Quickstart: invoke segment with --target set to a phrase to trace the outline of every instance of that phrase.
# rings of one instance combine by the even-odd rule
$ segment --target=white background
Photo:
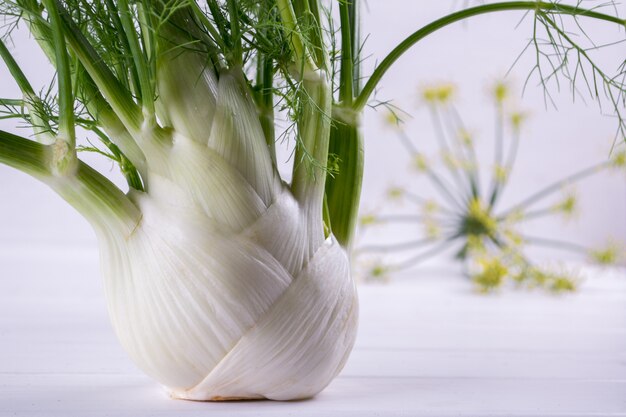
[[[530,18],[515,28],[523,13],[511,12],[502,14],[483,16],[444,29],[427,38],[402,58],[381,83],[377,98],[391,99],[410,114],[405,129],[428,151],[434,149],[434,134],[425,108],[419,104],[419,88],[437,82],[453,82],[457,87],[456,105],[485,150],[491,149],[493,125],[493,108],[489,95],[489,86],[504,75],[526,43],[532,31]],[[507,79],[515,87],[513,101],[520,109],[529,112],[531,117],[524,130],[517,166],[512,176],[511,187],[504,196],[502,208],[520,200],[523,196],[564,175],[608,157],[615,133],[615,120],[602,116],[594,103],[585,104],[579,100],[574,105],[566,87],[560,94],[552,89],[559,109],[546,108],[534,77],[522,98],[520,90],[533,63],[531,54],[527,54],[515,67]],[[9,245],[14,248],[52,245],[96,246],[95,237],[88,224],[69,206],[44,186],[24,174],[0,165],[0,246]],[[591,245],[602,245],[609,236],[623,241],[626,235],[626,191],[623,171],[619,174],[603,174],[583,182],[576,189],[581,202],[579,219],[538,223],[530,228],[530,232]],[[369,110],[365,114],[366,166],[362,204],[363,212],[370,212],[379,207],[387,186],[400,185],[428,195],[427,186],[409,174],[409,160],[392,131],[385,126],[383,113]],[[414,30],[442,15],[462,7],[461,1],[370,1],[363,15],[364,33],[370,33],[366,46],[365,74],[398,42]],[[28,37],[21,34],[15,37],[15,55],[36,88],[43,87],[52,74],[50,66]],[[625,35],[610,24],[587,26],[595,39],[621,40]],[[0,96],[18,98],[18,92],[4,67],[0,63]],[[614,48],[612,56],[600,56],[601,62],[613,70],[621,57],[626,55],[624,45]],[[83,158],[93,162],[98,169],[120,180],[109,162],[83,154]],[[10,123],[2,122],[0,128],[24,134],[24,130],[15,130]],[[488,167],[493,155],[487,151],[481,154]],[[567,256],[560,252],[553,256]]]

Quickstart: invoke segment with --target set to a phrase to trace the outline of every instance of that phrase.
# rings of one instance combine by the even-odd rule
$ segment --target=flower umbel
[[[412,217],[408,215],[394,216],[405,221],[412,218],[421,226],[421,234],[427,243],[415,247],[414,252],[405,261],[398,264],[401,268],[412,266],[444,250],[456,248],[457,257],[470,265],[469,277],[481,292],[491,292],[509,282],[524,288],[540,288],[557,293],[575,291],[578,282],[568,271],[555,271],[535,265],[524,253],[528,245],[551,246],[586,254],[597,264],[611,264],[619,261],[623,251],[615,244],[596,250],[572,243],[551,239],[526,236],[522,229],[525,222],[538,218],[547,218],[554,215],[570,217],[578,210],[577,195],[570,191],[562,199],[536,208],[544,200],[554,199],[556,193],[575,182],[610,168],[621,168],[626,165],[626,153],[622,150],[613,154],[610,159],[577,172],[533,193],[508,209],[500,210],[498,206],[501,195],[507,188],[515,163],[522,125],[527,119],[527,113],[516,110],[508,112],[510,87],[501,81],[493,87],[492,95],[498,125],[508,122],[512,138],[507,142],[502,137],[495,141],[496,159],[491,172],[491,188],[486,190],[480,186],[477,176],[479,161],[473,137],[465,127],[458,114],[450,105],[454,90],[451,84],[436,85],[423,90],[422,97],[429,105],[434,124],[443,123],[437,130],[441,164],[429,163],[416,144],[408,146],[405,132],[402,141],[412,159],[412,167],[423,174],[437,192],[436,198],[427,195],[419,196],[408,187],[389,189],[388,196],[390,201],[397,201],[400,196],[412,196],[405,200],[420,214]],[[371,221],[362,226],[374,226]]]

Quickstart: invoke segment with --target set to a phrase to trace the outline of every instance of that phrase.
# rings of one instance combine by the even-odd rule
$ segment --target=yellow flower
[[[446,83],[424,88],[422,91],[422,97],[427,103],[432,104],[445,104],[450,101],[454,94],[455,89],[453,85],[449,83]]]
[[[458,133],[458,136],[462,143],[468,147],[473,145],[473,138],[470,132],[465,129],[461,129]]]
[[[468,227],[475,229],[482,233],[490,235],[495,233],[497,229],[497,220],[491,216],[479,198],[473,198],[470,202],[468,208],[468,212],[466,220]],[[469,230],[471,235],[472,230]]]
[[[430,218],[426,218],[423,223],[425,236],[430,239],[436,239],[441,236],[441,229],[437,222],[434,219]]]
[[[524,211],[521,209],[515,209],[508,214],[506,215],[505,222],[510,223],[515,223],[520,221],[524,219]]]
[[[424,202],[422,207],[424,214],[429,215],[434,214],[439,211],[439,204],[434,200],[426,200],[428,201]]]
[[[576,196],[572,193],[568,194],[562,201],[554,205],[552,209],[557,212],[560,212],[566,215],[572,215],[576,211],[577,205],[577,200]]]
[[[419,172],[424,172],[428,170],[429,169],[429,165],[427,160],[423,155],[419,154],[414,157],[412,166]]]
[[[380,264],[376,264],[369,269],[367,279],[374,281],[389,281],[389,276],[390,268],[384,265],[379,263]]]
[[[498,257],[494,257],[490,258],[484,258],[477,260],[481,271],[472,275],[472,281],[478,286],[480,291],[485,292],[491,291],[501,286],[509,272],[507,267]]]
[[[576,290],[577,286],[575,281],[564,275],[560,274],[553,276],[552,282],[550,286],[550,291],[557,293],[568,292],[572,292]]]
[[[501,104],[508,97],[509,91],[508,85],[503,81],[500,81],[495,84],[493,91],[494,97],[497,103]]]
[[[514,130],[519,130],[521,126],[521,124],[525,121],[526,117],[527,116],[523,113],[519,112],[512,112],[510,116],[510,121],[512,126]]]
[[[529,275],[537,286],[546,288],[556,293],[569,292],[574,292],[577,288],[577,284],[576,280],[565,272],[552,272],[540,269],[536,267],[529,268]]]
[[[458,168],[461,164],[460,162],[452,153],[448,152],[442,152],[441,157],[444,163],[448,168],[453,169],[454,169]]]
[[[364,215],[360,217],[359,221],[361,226],[367,226],[372,225],[378,223],[378,220],[376,216],[371,214],[369,215]]]
[[[399,187],[390,187],[387,191],[387,197],[393,200],[397,200],[401,199],[404,195],[405,194],[405,190],[403,188]]]
[[[507,180],[508,176],[508,171],[504,166],[500,165],[496,165],[495,167],[494,165],[494,176],[495,180],[501,183],[505,182]]]
[[[614,264],[620,259],[620,253],[623,257],[624,253],[624,249],[614,242],[611,242],[604,248],[590,251],[590,256],[593,261],[599,264],[607,265]]]
[[[508,242],[510,245],[520,247],[523,243],[523,239],[521,235],[515,230],[511,228],[505,228],[503,231],[504,236],[508,239]]]
[[[611,159],[611,163],[613,167],[618,168],[622,168],[626,167],[626,150],[621,150],[623,151],[616,152]]]
[[[401,127],[403,122],[400,118],[396,112],[389,110],[386,112],[385,119],[386,123],[390,126],[397,129],[401,129]]]
[[[467,237],[467,247],[470,252],[478,254],[479,253],[484,253],[486,250],[484,239],[480,236],[472,234],[468,234]]]

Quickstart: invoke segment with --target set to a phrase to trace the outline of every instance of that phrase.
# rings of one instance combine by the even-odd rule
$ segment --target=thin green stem
[[[256,95],[255,95],[259,118],[273,163],[276,167],[277,162],[276,157],[274,111],[274,100],[273,89],[274,73],[273,62],[271,58],[264,54],[260,54],[258,58],[257,68]]]
[[[495,149],[494,156],[494,169],[495,171],[492,175],[492,182],[489,203],[490,211],[494,207],[499,193],[501,189],[506,181],[506,177],[503,178],[499,175],[502,168],[503,170],[503,162],[504,122],[504,111],[502,102],[499,101],[496,105],[496,117],[494,139],[494,145]],[[508,173],[504,172],[504,176]]]
[[[401,270],[406,269],[430,258],[447,249],[455,243],[457,237],[456,235],[445,239],[438,244],[434,246],[428,250],[418,254],[398,264],[394,265],[394,270]]]
[[[299,64],[306,61],[305,54],[305,48],[300,35],[297,25],[297,19],[290,0],[277,0],[277,4],[282,21],[284,25],[293,50],[294,61]]]
[[[21,69],[19,65],[14,58],[10,52],[1,38],[0,39],[0,56],[9,70],[14,79],[21,91],[24,96],[29,97],[34,97],[35,93],[30,83]]]
[[[450,204],[461,212],[465,211],[463,203],[457,200],[454,195],[450,192],[451,186],[442,178],[429,166],[426,166],[425,172],[437,190]],[[420,157],[422,155],[412,143],[404,131],[399,131],[398,134],[402,140],[402,142],[412,154],[412,157]]]
[[[412,202],[419,205],[424,205],[429,203],[433,200],[429,200],[414,193],[405,190],[403,193],[403,197]],[[456,214],[446,206],[441,206],[440,203],[437,203],[437,211],[441,211],[442,213],[451,214]]]
[[[353,84],[353,93],[355,96],[359,94],[361,90],[361,82],[360,78],[361,68],[360,54],[361,44],[360,4],[360,0],[351,0],[347,2],[348,7],[350,34],[352,45],[352,63],[353,72],[352,70]]]
[[[0,56],[9,70],[21,91],[24,98],[23,102],[28,110],[32,125],[36,135],[36,138],[42,142],[53,142],[51,127],[43,111],[43,104],[40,99],[35,93],[30,83],[12,55],[2,40],[0,38]]]
[[[353,98],[353,55],[352,30],[351,26],[349,4],[353,0],[341,0],[339,4],[342,43],[341,50],[341,64],[340,75],[339,98],[343,106],[348,107],[352,105]]]
[[[226,45],[219,30],[218,30],[210,19],[208,19],[205,13],[200,7],[197,2],[190,2],[190,5],[192,13],[202,24],[207,31],[211,42],[210,46],[213,51],[211,52],[215,53],[214,49],[218,48],[222,50],[226,49]],[[262,7],[267,3],[263,2]]]
[[[411,223],[422,224],[426,222],[433,221],[438,224],[448,226],[452,226],[457,224],[457,222],[454,218],[450,219],[444,219],[430,215],[422,215],[400,214],[393,214],[389,215],[382,215],[376,217],[376,223]]]
[[[113,143],[117,145],[124,154],[141,175],[145,187],[147,179],[147,162],[144,153],[135,141],[132,135],[101,94],[93,82],[85,82],[83,85],[82,100],[86,105],[89,113],[95,117],[98,123],[104,130]]]
[[[308,23],[312,29],[310,36],[310,41],[314,48],[315,49],[313,55],[317,66],[326,70],[330,69],[327,60],[326,51],[327,49],[324,44],[323,35],[323,29],[321,23],[320,15],[321,7],[318,0],[306,0],[309,17]]]
[[[564,186],[573,182],[577,181],[594,174],[605,168],[611,166],[611,161],[606,161],[589,167],[551,184],[531,195],[504,212],[499,218],[504,218],[515,212],[531,205],[555,192],[559,191]]]
[[[155,76],[157,72],[156,65],[156,55],[157,47],[155,37],[155,32],[158,25],[153,14],[152,0],[141,0],[141,3],[137,3],[137,10],[139,26],[141,31],[142,48],[147,62],[148,72],[151,75],[150,80],[150,91],[154,92],[156,88],[155,83],[156,83]]]
[[[425,245],[432,244],[434,239],[430,238],[423,238],[421,239],[413,240],[409,241],[390,244],[370,245],[364,246],[359,248],[354,251],[360,253],[373,252],[381,252],[383,253],[399,251],[405,251],[421,247]]]
[[[379,223],[421,223],[430,218],[426,216],[416,215],[405,214],[407,215],[398,214],[396,215],[386,215],[376,216],[376,222]]]
[[[504,172],[507,177],[505,181],[500,184],[500,188],[497,194],[493,200],[492,207],[494,207],[498,200],[501,196],[505,190],[509,182],[510,178],[517,155],[520,139],[520,129],[515,127],[512,136],[512,142],[510,146],[508,155],[507,160],[504,166]]]
[[[448,145],[446,137],[441,120],[440,114],[435,106],[429,106],[430,113],[433,125],[435,129],[435,135],[439,144],[440,152],[444,158],[444,165],[450,174],[457,188],[460,195],[467,195],[467,190],[464,189],[464,185],[458,168],[454,165],[456,161],[447,160],[447,158],[452,158],[459,157],[458,152],[453,152]]]
[[[71,48],[106,100],[127,129],[133,132],[137,132],[141,129],[142,119],[143,119],[141,110],[133,100],[128,91],[123,87],[98,54],[94,48],[85,37],[65,9],[59,6],[59,11],[62,19],[66,36]]]
[[[243,56],[242,37],[241,33],[239,11],[238,12],[237,0],[227,0],[230,19],[231,37],[233,44],[230,53],[232,58],[230,62],[231,66],[238,67],[242,66],[243,62]]]
[[[469,155],[468,159],[469,159],[471,166],[469,171],[470,173],[470,179],[473,198],[479,198],[481,193],[480,190],[480,175],[478,167],[478,160],[473,140],[471,137],[467,139],[467,143],[459,143],[459,146],[463,147]],[[459,136],[461,134],[469,134],[461,117],[456,108],[452,105],[450,105],[449,110],[452,116],[456,129],[451,132],[451,134]],[[458,142],[462,142],[460,138]]]
[[[582,245],[571,242],[557,240],[531,236],[522,235],[521,237],[525,243],[532,245],[540,246],[551,247],[558,249],[566,250],[586,254],[590,252],[590,249]]]
[[[518,223],[543,217],[558,214],[554,207],[545,207],[547,208],[538,209],[526,212],[522,214],[519,218],[515,218],[512,222]],[[505,219],[499,216],[498,220],[503,220]]]
[[[145,117],[154,118],[154,96],[149,67],[147,58],[144,52],[141,48],[138,36],[133,19],[134,15],[129,5],[128,0],[118,0],[119,16],[127,41],[129,47],[129,51],[133,59],[134,65],[138,75],[140,90],[140,96],[144,114]]]
[[[48,12],[53,38],[52,38],[55,51],[55,59],[58,83],[59,125],[57,140],[63,141],[66,146],[62,147],[56,146],[63,151],[55,153],[57,161],[54,161],[55,169],[59,172],[65,172],[70,169],[73,169],[76,161],[76,142],[74,120],[74,101],[72,85],[72,78],[70,65],[62,23],[55,0],[43,0]]]
[[[359,110],[364,108],[379,82],[392,65],[408,50],[419,41],[436,31],[453,23],[475,16],[495,12],[522,10],[532,10],[577,16],[583,16],[609,22],[615,23],[622,26],[626,25],[626,20],[590,10],[554,2],[534,1],[513,1],[481,5],[455,12],[434,21],[413,33],[396,46],[380,63],[372,74],[354,103],[354,109]]]

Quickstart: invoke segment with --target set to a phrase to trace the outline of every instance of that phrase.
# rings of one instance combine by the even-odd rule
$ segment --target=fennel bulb
[[[205,79],[216,92],[213,117],[189,120],[191,112],[172,116],[174,131],[171,149],[155,151],[158,162],[153,171],[147,154],[150,193],[132,195],[142,217],[129,232],[104,223],[99,228],[107,298],[113,325],[122,344],[141,369],[169,388],[175,397],[199,400],[246,398],[267,398],[281,400],[310,397],[323,389],[342,368],[354,343],[357,320],[357,301],[346,252],[332,236],[309,235],[307,225],[320,219],[311,219],[273,170],[261,127],[251,102],[230,74],[222,74],[218,81],[205,70]],[[187,94],[185,87],[178,82],[175,92]],[[162,101],[171,101],[164,87]],[[194,139],[178,133],[179,124],[183,131]],[[187,97],[187,106],[195,100]],[[189,85],[197,91],[200,85]]]

